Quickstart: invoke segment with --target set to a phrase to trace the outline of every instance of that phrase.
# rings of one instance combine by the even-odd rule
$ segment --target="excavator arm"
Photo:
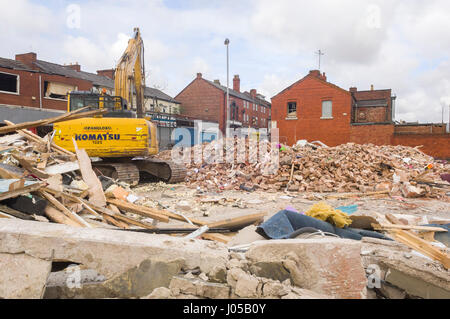
[[[143,118],[145,114],[144,97],[145,79],[144,56],[144,47],[139,28],[134,28],[134,36],[129,40],[128,45],[125,51],[117,64],[115,72],[115,95],[123,98],[128,102],[130,106],[133,106],[133,94],[136,93],[136,112],[138,118]]]

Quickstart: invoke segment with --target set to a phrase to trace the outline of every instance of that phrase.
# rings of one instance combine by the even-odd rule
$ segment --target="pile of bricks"
[[[439,177],[448,170],[444,163],[436,161],[416,148],[401,146],[388,146],[362,145],[350,143],[334,147],[316,147],[309,144],[292,148],[284,145],[277,145],[276,152],[267,141],[259,151],[249,147],[249,141],[235,140],[234,162],[227,161],[227,152],[232,146],[225,142],[199,145],[185,149],[180,153],[191,154],[191,160],[187,165],[189,169],[187,180],[187,185],[215,190],[244,189],[280,190],[287,189],[294,192],[364,192],[388,190],[393,195],[408,197],[439,197],[447,191],[450,184]],[[223,155],[221,164],[208,162],[211,152],[216,146],[223,147]],[[169,151],[159,155],[167,160],[172,155]],[[279,158],[279,167],[270,159],[275,155]],[[245,143],[244,151],[238,147],[239,143]],[[201,160],[194,161],[196,157]]]

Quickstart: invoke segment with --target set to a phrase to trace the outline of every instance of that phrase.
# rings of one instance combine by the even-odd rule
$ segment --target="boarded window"
[[[45,97],[55,98],[60,99],[66,99],[69,92],[78,90],[76,86],[60,83],[44,81],[44,87]]]
[[[332,101],[322,101],[322,118],[332,118]]]
[[[297,107],[296,102],[288,102],[287,107],[287,116],[290,117],[297,117]]]
[[[0,73],[0,91],[14,93],[19,93],[18,88],[18,83],[19,79],[18,75],[9,74],[5,73]]]

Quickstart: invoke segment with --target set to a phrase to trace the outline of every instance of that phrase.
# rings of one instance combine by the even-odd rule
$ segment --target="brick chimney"
[[[66,67],[67,67],[77,72],[80,72],[81,71],[81,67],[78,63],[77,61],[75,64],[66,65]]]
[[[197,73],[197,79],[201,79],[202,77],[202,73]]]
[[[233,82],[233,90],[239,92],[240,92],[240,80],[239,75],[234,75]]]
[[[357,92],[357,88],[355,87],[350,87],[349,91],[352,93],[353,93]]]
[[[254,98],[255,98],[257,93],[256,89],[251,89],[250,91],[250,95]]]
[[[115,70],[113,69],[106,69],[104,70],[97,70],[97,74],[101,76],[105,76],[111,79],[114,79]]]
[[[30,53],[20,54],[16,54],[15,56],[15,60],[21,62],[30,67],[34,69],[37,67],[32,63],[37,61],[37,54],[33,52],[28,52]]]
[[[321,76],[320,71],[318,70],[311,70],[309,73],[309,75],[316,76],[314,77],[320,78]]]

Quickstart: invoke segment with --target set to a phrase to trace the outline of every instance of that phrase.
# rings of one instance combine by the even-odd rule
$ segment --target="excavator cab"
[[[111,96],[105,93],[96,93],[88,91],[73,91],[68,94],[68,112],[74,111],[81,108],[87,106],[91,107],[85,111],[96,109],[106,109],[109,111],[102,117],[115,117],[134,118],[136,117],[136,113],[128,109],[128,105],[126,100],[119,96]]]

